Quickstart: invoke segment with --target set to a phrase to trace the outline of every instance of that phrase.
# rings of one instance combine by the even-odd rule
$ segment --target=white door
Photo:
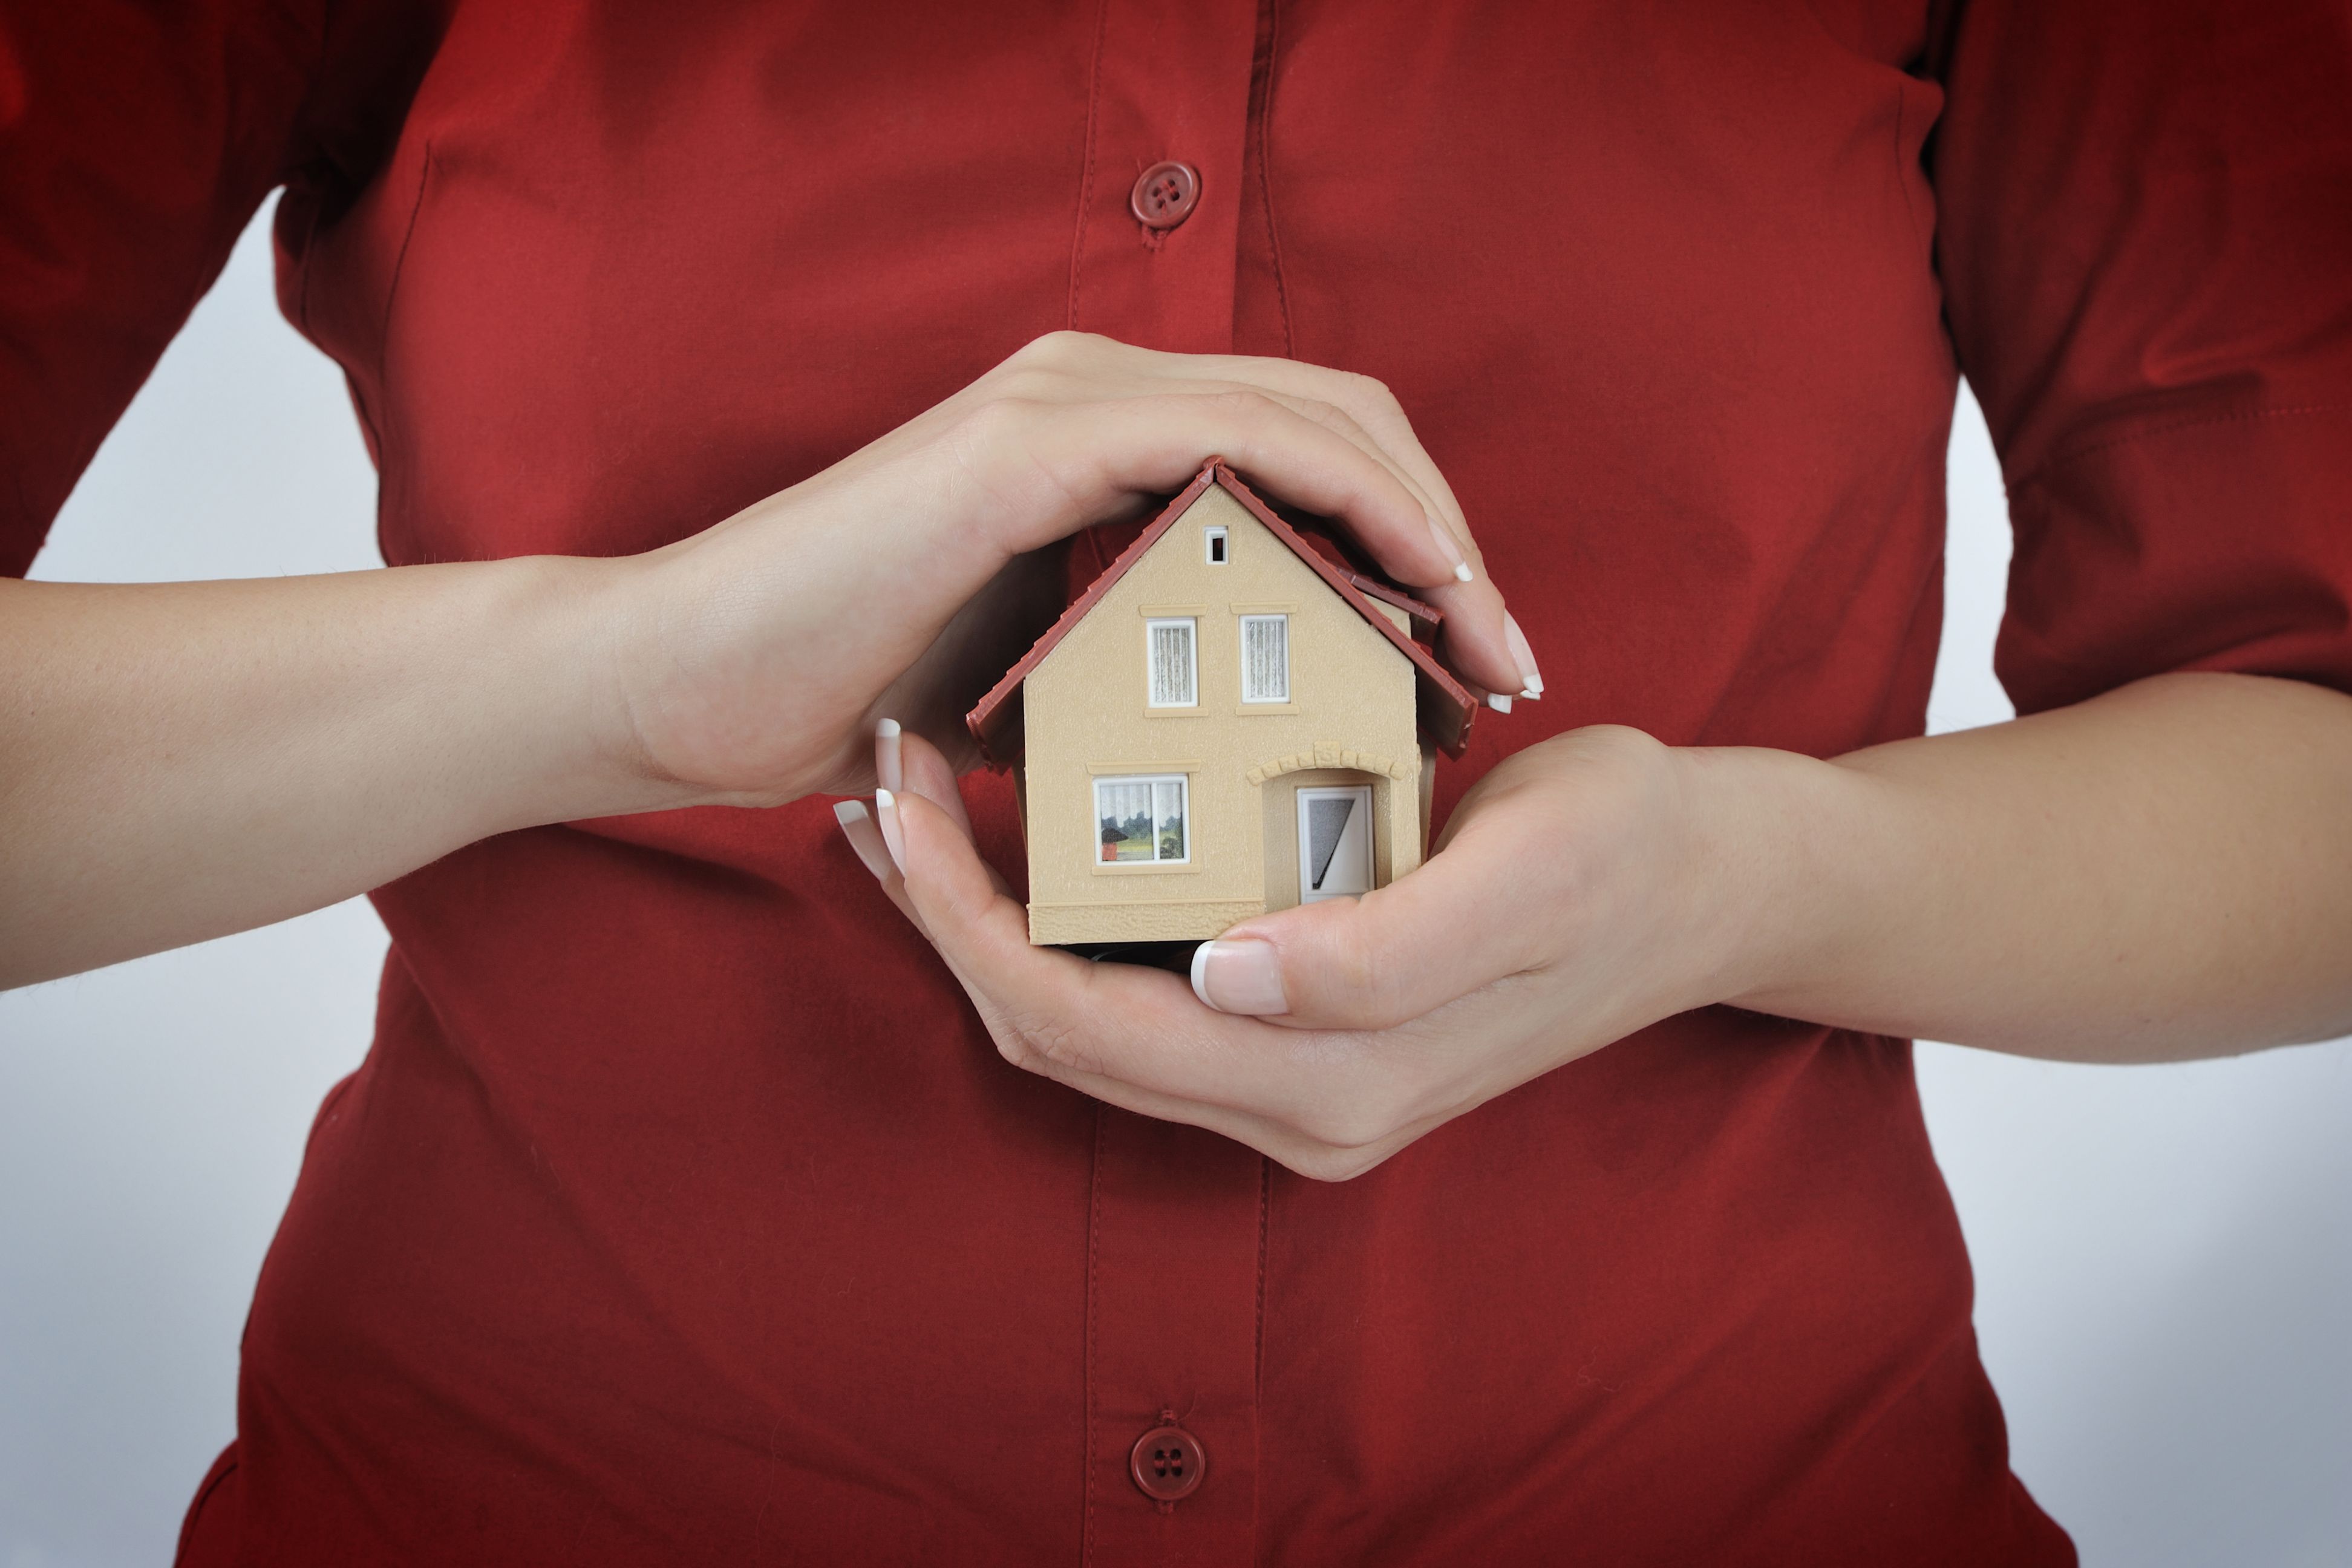
[[[1362,894],[1371,890],[1373,869],[1371,828],[1372,788],[1368,786],[1302,787],[1297,791],[1301,902]]]

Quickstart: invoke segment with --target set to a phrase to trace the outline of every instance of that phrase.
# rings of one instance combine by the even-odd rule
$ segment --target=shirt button
[[[1139,176],[1131,193],[1130,206],[1135,216],[1147,227],[1158,230],[1173,229],[1188,217],[1197,204],[1201,185],[1196,170],[1181,163],[1170,161],[1152,165]]]
[[[1181,1427],[1172,1424],[1172,1412],[1162,1412],[1163,1424],[1145,1433],[1136,1443],[1130,1455],[1130,1472],[1137,1485],[1147,1495],[1162,1503],[1172,1503],[1188,1496],[1200,1486],[1205,1471],[1205,1455],[1197,1438]]]

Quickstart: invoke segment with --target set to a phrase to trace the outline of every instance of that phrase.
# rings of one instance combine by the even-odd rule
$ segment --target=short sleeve
[[[222,266],[241,229],[284,172],[321,37],[321,19],[284,0],[0,0],[0,574],[23,575],[59,507],[112,425]]]
[[[2066,704],[2157,672],[2204,668],[2299,678],[2352,690],[2352,5],[2323,0],[1962,0],[1940,31],[1929,66],[1948,95],[1929,154],[1937,199],[1937,261],[1959,363],[1983,405],[2007,477],[2016,549],[1996,667],[2021,712]]]

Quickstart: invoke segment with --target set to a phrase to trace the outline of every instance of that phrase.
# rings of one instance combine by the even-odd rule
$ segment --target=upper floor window
[[[1242,701],[1251,703],[1286,703],[1289,701],[1288,678],[1287,615],[1245,615],[1240,617],[1242,678]]]
[[[1197,660],[1195,644],[1195,622],[1191,618],[1147,620],[1148,700],[1152,708],[1197,706]]]
[[[1228,560],[1228,530],[1222,526],[1212,526],[1204,530],[1206,563],[1223,565]]]

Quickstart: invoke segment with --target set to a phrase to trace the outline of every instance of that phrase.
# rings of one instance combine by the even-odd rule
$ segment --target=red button
[[[1184,222],[1197,205],[1201,184],[1196,171],[1181,162],[1162,162],[1145,171],[1137,181],[1130,197],[1131,211],[1145,226],[1159,230],[1171,229]]]
[[[1130,1472],[1140,1490],[1157,1500],[1172,1503],[1191,1494],[1201,1484],[1205,1469],[1205,1455],[1195,1436],[1175,1425],[1162,1425],[1144,1434],[1137,1442],[1130,1456]]]

